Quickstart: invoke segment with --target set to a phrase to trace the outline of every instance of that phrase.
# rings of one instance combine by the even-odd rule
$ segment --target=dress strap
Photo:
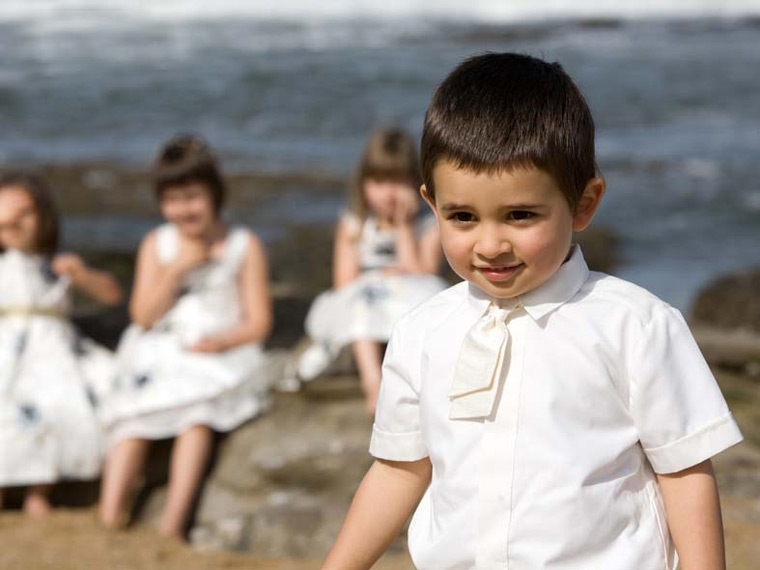
[[[353,213],[349,211],[345,211],[347,212],[342,213],[340,217],[341,220],[345,225],[347,229],[351,235],[352,239],[358,240],[360,238],[362,231],[362,223],[358,216]]]
[[[241,227],[230,227],[224,252],[223,263],[232,269],[236,271],[245,255],[248,245],[248,231]]]
[[[167,264],[171,262],[177,254],[179,241],[177,228],[172,224],[165,224],[156,229],[156,250],[159,261],[163,264]]]
[[[222,263],[234,269],[239,265],[246,252],[248,241],[248,233],[244,228],[238,227],[233,227],[229,231],[224,248]],[[175,225],[171,224],[165,224],[156,229],[156,248],[159,261],[163,264],[170,263],[178,253],[179,241],[178,231]]]

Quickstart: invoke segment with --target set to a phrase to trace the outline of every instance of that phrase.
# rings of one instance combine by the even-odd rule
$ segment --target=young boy
[[[434,96],[426,116],[422,140],[423,195],[437,216],[444,252],[453,269],[465,280],[421,305],[397,323],[385,357],[380,396],[370,450],[377,459],[361,484],[323,570],[368,570],[395,537],[417,505],[409,531],[409,549],[418,570],[572,569],[577,570],[662,570],[676,568],[676,550],[683,570],[725,568],[720,508],[710,457],[741,440],[741,435],[681,315],[675,309],[633,284],[588,270],[579,247],[571,245],[572,232],[587,228],[605,192],[605,182],[596,175],[593,120],[581,93],[559,65],[516,54],[487,54],[465,61],[449,75]]]

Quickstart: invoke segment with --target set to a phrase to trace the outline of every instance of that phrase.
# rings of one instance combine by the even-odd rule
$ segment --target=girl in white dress
[[[373,416],[379,390],[383,344],[388,341],[394,322],[409,310],[447,286],[444,280],[436,276],[442,255],[433,216],[419,216],[419,168],[414,142],[404,131],[394,128],[377,130],[371,137],[360,162],[352,191],[350,211],[341,217],[335,235],[333,258],[333,289],[317,297],[307,316],[305,328],[313,343],[298,360],[298,375],[303,380],[311,380],[323,371],[343,346],[350,344],[359,372],[367,410]]]
[[[148,234],[139,248],[130,312],[133,324],[124,334],[117,353],[119,370],[113,396],[104,404],[103,415],[107,431],[109,449],[101,492],[100,518],[108,528],[122,524],[126,502],[144,466],[151,440],[176,437],[170,461],[168,494],[160,525],[160,534],[184,540],[191,508],[210,458],[215,431],[228,431],[263,411],[268,387],[261,371],[263,356],[260,345],[271,330],[272,318],[267,261],[259,238],[245,229],[229,226],[220,215],[226,189],[209,146],[195,136],[172,138],[160,152],[156,165],[155,184],[160,210],[167,223]]]
[[[113,358],[110,352],[78,334],[67,318],[70,307],[69,293],[72,287],[105,304],[118,304],[123,296],[118,283],[107,273],[90,268],[75,254],[58,254],[58,215],[51,196],[44,182],[33,174],[9,172],[0,177],[0,506],[5,486],[26,486],[23,508],[31,516],[44,516],[50,509],[48,498],[53,483],[65,479],[94,479],[99,475],[103,454],[102,441],[96,407],[108,390],[113,374]]]

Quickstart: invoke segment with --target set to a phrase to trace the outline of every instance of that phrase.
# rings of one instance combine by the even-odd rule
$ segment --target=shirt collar
[[[534,320],[538,320],[567,302],[577,293],[588,278],[589,270],[579,246],[575,244],[571,250],[571,255],[560,267],[551,278],[537,288],[521,296],[516,300]],[[493,299],[472,283],[468,283],[467,290],[468,305],[478,317],[483,314]]]

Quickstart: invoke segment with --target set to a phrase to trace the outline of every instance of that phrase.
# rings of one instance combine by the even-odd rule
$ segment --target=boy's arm
[[[396,462],[377,459],[368,471],[355,495],[345,520],[336,540],[323,565],[321,570],[369,570],[397,536],[424,493],[430,481],[432,470],[429,458],[411,462]]]
[[[681,570],[725,570],[725,556],[723,530],[718,492],[711,461],[707,460],[693,467],[671,474],[658,474],[658,480],[662,493],[666,509],[669,529],[679,556]]]

